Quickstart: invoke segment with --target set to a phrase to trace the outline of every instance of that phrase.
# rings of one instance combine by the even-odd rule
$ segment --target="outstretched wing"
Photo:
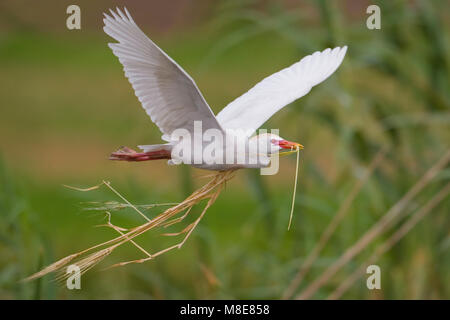
[[[122,64],[126,75],[135,91],[136,95],[147,113],[163,133],[163,139],[168,141],[172,132],[176,129],[182,128],[193,132],[194,121],[202,121],[202,130],[213,128],[222,130],[212,111],[199,90],[193,79],[173,60],[145,35],[136,24],[125,7],[125,14],[118,8],[117,13],[111,10],[111,16],[105,14],[103,31],[119,42],[109,44],[109,46]]]
[[[332,50],[329,48],[321,52],[318,51],[311,55],[305,57],[291,66],[269,76],[257,84],[246,93],[230,103],[217,115],[217,120],[224,129],[244,130],[251,135],[254,132],[274,114],[288,104],[305,95],[310,91],[312,87],[320,83],[326,79],[339,67],[346,53],[347,47],[341,48],[337,47]]]

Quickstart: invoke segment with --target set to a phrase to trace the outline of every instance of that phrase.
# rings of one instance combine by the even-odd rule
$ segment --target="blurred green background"
[[[0,299],[224,299],[279,299],[337,211],[380,148],[387,147],[387,155],[352,203],[346,217],[312,267],[300,289],[308,285],[382,217],[447,150],[450,142],[449,77],[450,3],[446,1],[253,1],[108,1],[0,1]],[[280,128],[281,136],[306,145],[302,153],[293,227],[287,232],[296,156],[282,158],[278,175],[261,177],[256,169],[239,172],[209,211],[185,246],[147,263],[101,271],[111,264],[143,256],[131,245],[124,246],[82,277],[82,290],[69,290],[56,284],[51,276],[26,284],[17,281],[60,258],[113,237],[114,231],[93,227],[106,221],[103,212],[85,211],[83,202],[119,200],[107,189],[83,193],[64,188],[62,184],[84,187],[107,180],[134,204],[177,202],[205,181],[204,172],[183,167],[168,167],[166,162],[120,163],[106,160],[118,146],[159,143],[161,135],[141,107],[107,43],[112,41],[102,30],[102,11],[125,4],[143,31],[192,75],[215,113],[266,76],[298,61],[301,57],[327,47],[349,45],[348,53],[341,67],[331,78],[273,117],[264,128]],[[450,299],[449,211],[450,205],[448,197],[394,247],[377,261],[382,270],[382,290],[367,290],[365,276],[355,283],[342,298],[371,299]],[[313,296],[318,299],[325,298],[389,236],[387,232],[366,248]],[[407,207],[407,212],[419,208],[449,181],[450,171],[447,166]],[[81,7],[81,30],[66,30],[66,6],[75,3]],[[368,30],[366,8],[373,3],[381,7],[381,30]],[[138,243],[153,252],[177,239],[144,235]],[[130,210],[115,211],[113,221],[129,227],[143,221]],[[150,209],[150,217],[162,210]]]

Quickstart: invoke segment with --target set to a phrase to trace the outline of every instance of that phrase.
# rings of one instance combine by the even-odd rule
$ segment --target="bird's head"
[[[275,154],[281,151],[291,151],[304,148],[304,146],[298,143],[289,141],[275,134],[269,133],[264,133],[259,135],[255,136],[251,139],[260,146],[267,145],[268,154]]]

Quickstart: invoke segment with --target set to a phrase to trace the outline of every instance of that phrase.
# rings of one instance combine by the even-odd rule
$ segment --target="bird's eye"
[[[271,143],[275,145],[278,145],[279,144],[277,139],[271,139]]]

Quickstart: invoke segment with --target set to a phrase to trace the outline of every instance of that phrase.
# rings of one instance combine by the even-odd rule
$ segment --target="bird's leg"
[[[140,161],[144,155],[143,153],[139,153],[136,151],[132,149],[125,146],[122,146],[116,151],[111,154],[109,159],[112,160],[136,161]]]
[[[170,159],[171,155],[169,151],[165,150],[157,150],[146,152],[138,152],[130,148],[123,146],[116,151],[111,154],[109,160],[132,161],[143,161],[163,159]]]

